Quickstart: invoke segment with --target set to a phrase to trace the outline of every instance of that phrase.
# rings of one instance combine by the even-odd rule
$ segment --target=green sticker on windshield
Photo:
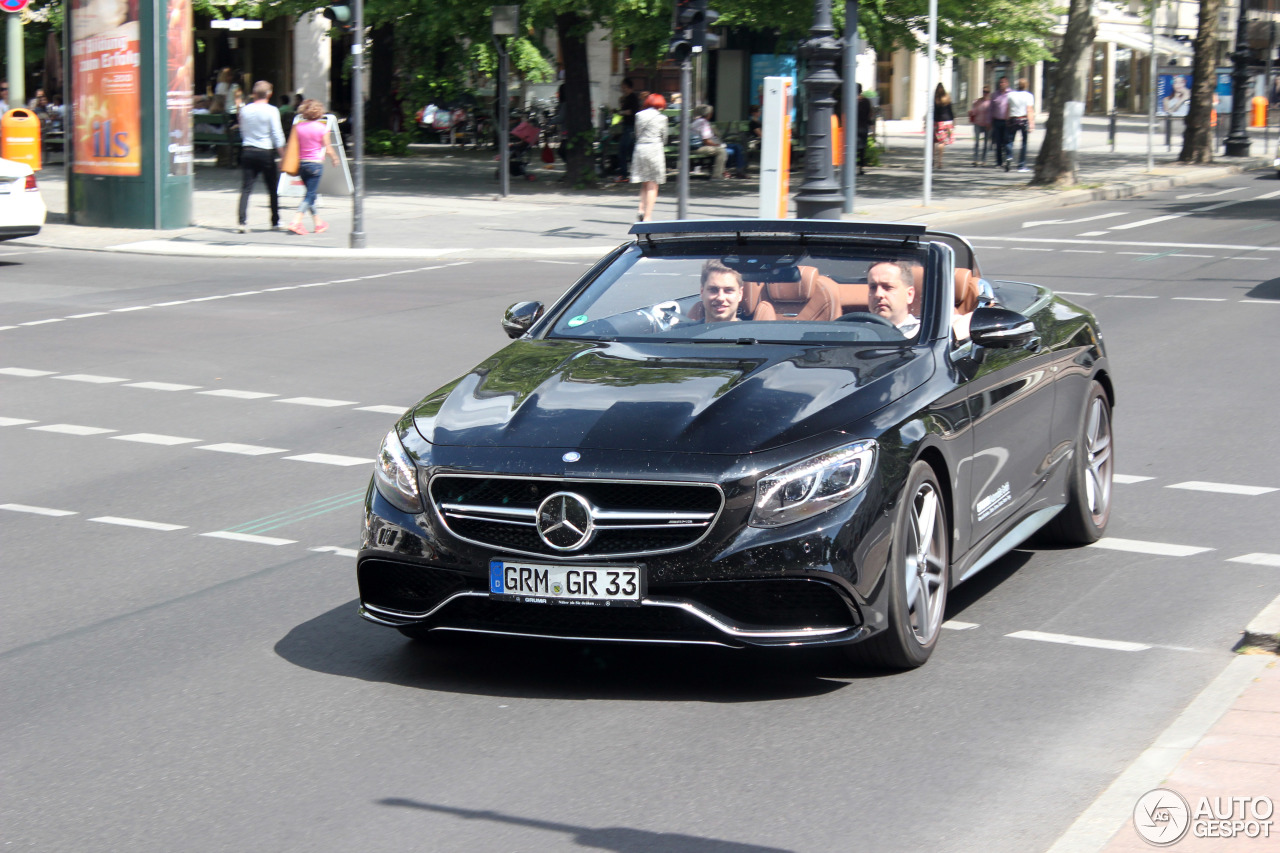
[[[576,327],[588,322],[589,318],[587,315],[578,315],[568,320],[567,325],[570,327]]]

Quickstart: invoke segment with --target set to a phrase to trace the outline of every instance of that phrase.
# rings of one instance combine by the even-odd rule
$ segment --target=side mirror
[[[969,326],[970,338],[975,345],[991,348],[1015,348],[1028,346],[1036,336],[1036,329],[1032,321],[1020,313],[1001,308],[987,307],[980,307],[973,312]]]
[[[525,334],[544,313],[544,306],[541,302],[527,301],[513,304],[506,309],[502,322],[502,327],[508,336],[513,339],[518,338]]]

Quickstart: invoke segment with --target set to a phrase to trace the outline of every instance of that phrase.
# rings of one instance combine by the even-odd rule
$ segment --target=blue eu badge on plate
[[[503,594],[505,590],[503,578],[503,566],[502,561],[496,560],[491,560],[490,567],[490,592],[494,594]]]

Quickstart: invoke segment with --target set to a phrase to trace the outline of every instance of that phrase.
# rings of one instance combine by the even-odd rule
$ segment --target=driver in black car
[[[735,270],[713,258],[704,264],[701,273],[700,299],[704,312],[704,322],[725,322],[739,320],[738,311],[743,295],[743,287],[741,275]]]
[[[889,321],[906,337],[912,337],[919,331],[920,323],[918,318],[909,313],[915,294],[914,261],[883,261],[874,265],[868,270],[869,306],[871,312]]]

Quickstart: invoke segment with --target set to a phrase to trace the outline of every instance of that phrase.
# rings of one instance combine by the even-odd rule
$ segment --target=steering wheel
[[[890,328],[897,331],[897,327],[893,323],[877,314],[866,312],[851,312],[842,315],[836,320],[840,322],[864,322],[876,324]]]
[[[659,303],[645,309],[640,309],[638,313],[646,317],[652,324],[656,331],[664,332],[670,330],[682,320],[679,303],[673,300]]]

